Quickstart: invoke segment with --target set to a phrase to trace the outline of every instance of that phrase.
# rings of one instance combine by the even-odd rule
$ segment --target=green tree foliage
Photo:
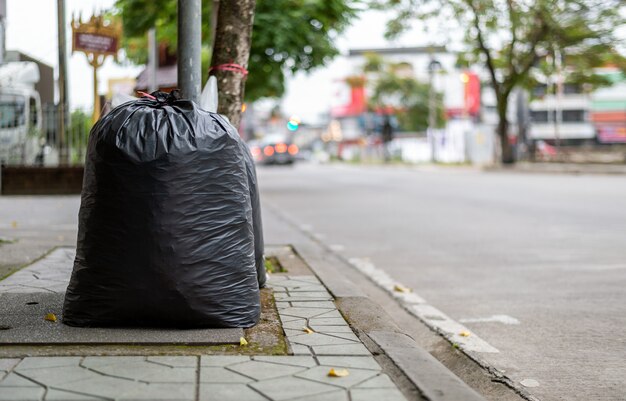
[[[251,53],[248,69],[249,73],[246,84],[245,94],[248,102],[264,97],[280,97],[284,92],[284,72],[307,71],[325,64],[338,53],[335,43],[336,36],[345,29],[356,14],[355,1],[349,0],[257,0],[252,38]],[[115,14],[122,19],[124,31],[122,46],[132,62],[143,64],[147,59],[147,44],[146,33],[152,26],[156,27],[158,42],[167,43],[174,52],[177,45],[177,0],[118,0],[115,4]],[[203,0],[202,5],[203,79],[207,78],[210,53],[212,0]]]
[[[369,107],[375,109],[380,108],[393,107],[401,130],[406,131],[425,131],[428,126],[430,84],[419,82],[414,76],[411,66],[405,63],[387,63],[381,56],[374,54],[368,54],[362,70],[367,74],[371,93],[369,100]],[[436,93],[436,104],[437,122],[440,127],[445,120],[442,94]]]
[[[451,18],[465,31],[466,52],[460,61],[468,63],[483,63],[488,71],[490,83],[495,92],[499,119],[497,130],[502,146],[502,162],[514,163],[512,148],[508,139],[507,109],[511,93],[515,88],[534,85],[541,72],[550,73],[558,66],[553,60],[562,59],[562,67],[567,82],[586,83],[590,86],[608,84],[607,80],[593,73],[595,67],[611,64],[626,68],[625,60],[618,52],[619,41],[615,34],[615,27],[625,24],[620,12],[624,0],[396,0],[380,0],[373,3],[378,6],[394,8],[397,12],[396,17],[389,23],[387,34],[392,37],[404,31],[413,19],[439,17],[446,25]]]

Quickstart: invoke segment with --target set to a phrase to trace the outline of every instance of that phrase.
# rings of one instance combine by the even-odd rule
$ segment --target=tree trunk
[[[509,140],[508,133],[509,123],[507,118],[508,100],[501,97],[496,101],[498,102],[497,107],[499,120],[496,131],[500,140],[501,148],[501,162],[504,164],[511,164],[515,163],[513,148]]]
[[[211,70],[211,75],[215,75],[218,81],[218,91],[219,99],[218,112],[228,117],[233,126],[238,128],[240,121],[245,85],[245,74],[240,71],[231,71],[219,69],[224,64],[236,64],[246,69],[249,57],[255,5],[255,0],[238,0],[236,1],[220,1],[215,34],[215,38],[211,62],[212,67],[219,68]]]

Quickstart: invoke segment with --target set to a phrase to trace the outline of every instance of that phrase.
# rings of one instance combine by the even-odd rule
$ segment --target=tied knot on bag
[[[150,94],[146,93],[147,92],[137,91],[141,98],[146,98],[151,100],[170,105],[181,98],[179,89],[175,89],[168,93],[159,91],[155,91]]]

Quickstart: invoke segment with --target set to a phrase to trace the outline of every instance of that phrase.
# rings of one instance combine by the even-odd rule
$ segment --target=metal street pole
[[[59,65],[58,76],[59,103],[58,112],[58,140],[60,164],[66,164],[68,161],[68,150],[66,147],[66,130],[68,107],[67,90],[66,86],[67,82],[67,74],[66,35],[65,4],[65,0],[57,0],[58,32],[58,61]]]
[[[428,117],[428,131],[431,144],[431,162],[436,162],[436,157],[435,153],[436,149],[435,139],[436,115],[437,102],[434,79],[436,71],[441,67],[441,63],[434,59],[432,59],[428,65],[429,81]]]
[[[5,60],[5,56],[6,34],[6,0],[0,0],[0,64],[3,64]]]
[[[182,98],[189,99],[198,103],[201,91],[201,0],[178,0],[178,87],[180,88]]]
[[[157,43],[156,36],[156,28],[151,28],[148,32],[148,67],[149,77],[148,92],[151,93],[159,89],[158,87],[156,73],[157,75],[158,61]]]

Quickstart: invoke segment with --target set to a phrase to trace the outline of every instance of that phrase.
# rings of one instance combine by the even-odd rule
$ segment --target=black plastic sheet
[[[77,253],[64,304],[63,323],[74,326],[249,327],[258,321],[260,314],[260,288],[266,280],[263,256],[262,223],[255,169],[249,150],[236,131],[223,116],[202,110],[194,102],[177,99],[173,94],[153,93],[156,99],[143,98],[121,105],[102,118],[92,129],[88,146],[80,208]]]

